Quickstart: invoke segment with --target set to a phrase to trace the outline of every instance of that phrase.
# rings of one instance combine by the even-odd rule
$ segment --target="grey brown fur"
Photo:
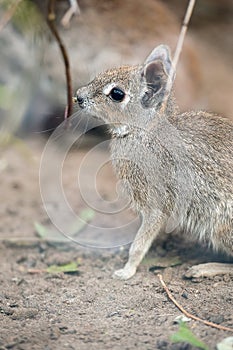
[[[129,197],[134,209],[142,214],[142,224],[130,249],[128,261],[124,268],[115,272],[116,277],[126,279],[134,275],[139,264],[151,245],[153,240],[164,231],[172,231],[178,228],[195,239],[205,242],[216,250],[220,250],[233,257],[233,124],[228,120],[207,112],[193,112],[180,113],[172,93],[166,90],[172,67],[169,50],[165,45],[155,48],[143,64],[138,66],[125,66],[115,69],[109,70],[98,76],[90,83],[77,91],[77,99],[81,108],[85,111],[105,121],[110,127],[112,133],[111,150],[112,162],[117,175],[122,181],[122,185],[125,195]],[[122,100],[115,96],[113,89],[117,89],[124,93]]]

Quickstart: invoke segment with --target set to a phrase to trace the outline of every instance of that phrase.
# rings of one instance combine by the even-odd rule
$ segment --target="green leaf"
[[[78,267],[78,263],[76,262],[71,262],[71,263],[63,265],[53,265],[49,266],[46,270],[46,272],[51,274],[62,273],[75,273],[79,272]]]
[[[79,219],[75,222],[73,226],[73,230],[71,231],[75,231],[72,234],[72,236],[74,236],[82,230],[87,224],[89,222],[93,219],[95,215],[95,211],[89,208],[88,209],[84,209],[80,212],[79,217]]]
[[[68,242],[69,238],[65,236],[60,232],[58,230],[54,229],[53,230],[35,221],[34,225],[36,232],[40,238],[48,241],[55,242]],[[95,214],[95,211],[91,209],[85,209],[80,212],[78,220],[73,223],[71,227],[67,227],[68,230],[72,232],[69,236],[75,238],[75,237],[93,218]]]
[[[164,257],[146,258],[143,261],[144,266],[145,265],[150,266],[150,270],[160,269],[177,266],[182,264],[182,262],[179,256],[166,256],[168,257]]]
[[[204,350],[208,350],[208,348],[206,344],[205,344],[195,336],[192,332],[184,322],[180,322],[179,328],[178,332],[174,333],[171,337],[171,341],[174,343],[183,342],[185,342]]]
[[[65,236],[62,233],[56,229],[53,230],[37,222],[35,222],[34,225],[36,232],[39,237],[40,238],[47,241],[48,242],[53,242],[54,244],[58,244],[67,242],[70,240]]]
[[[47,237],[47,235],[48,237],[50,232],[49,229],[47,228],[43,225],[37,222],[35,222],[34,225],[36,231],[39,237],[43,239]]]

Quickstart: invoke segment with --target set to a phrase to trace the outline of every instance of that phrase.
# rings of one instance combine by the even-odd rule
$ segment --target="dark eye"
[[[122,102],[125,96],[125,92],[123,91],[119,88],[116,87],[114,88],[110,91],[109,95],[112,100],[116,102]]]

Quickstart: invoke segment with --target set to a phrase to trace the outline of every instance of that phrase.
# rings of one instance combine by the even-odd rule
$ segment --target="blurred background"
[[[48,1],[26,0],[0,0],[0,111],[2,128],[21,134],[30,134],[33,138],[33,132],[55,127],[62,121],[66,102],[66,91],[64,66],[58,46],[51,34],[46,22]],[[74,90],[85,84],[99,72],[107,68],[127,63],[132,64],[140,63],[156,45],[163,43],[168,44],[174,53],[182,21],[188,2],[184,0],[146,0],[142,2],[138,0],[78,0],[80,14],[74,16],[64,25],[62,20],[70,5],[69,0],[56,0],[56,23],[61,36],[66,46],[71,63],[71,70]],[[203,0],[197,2],[188,31],[177,72],[176,84],[176,95],[181,109],[208,109],[232,118],[233,68],[232,64],[233,42],[232,36],[233,28],[233,4],[231,0]],[[15,5],[15,11],[11,11]]]

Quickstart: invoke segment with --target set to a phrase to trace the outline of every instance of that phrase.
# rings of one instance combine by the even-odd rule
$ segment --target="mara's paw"
[[[135,268],[126,268],[125,266],[125,268],[115,271],[112,277],[116,279],[126,280],[130,278],[135,274],[136,270]]]

